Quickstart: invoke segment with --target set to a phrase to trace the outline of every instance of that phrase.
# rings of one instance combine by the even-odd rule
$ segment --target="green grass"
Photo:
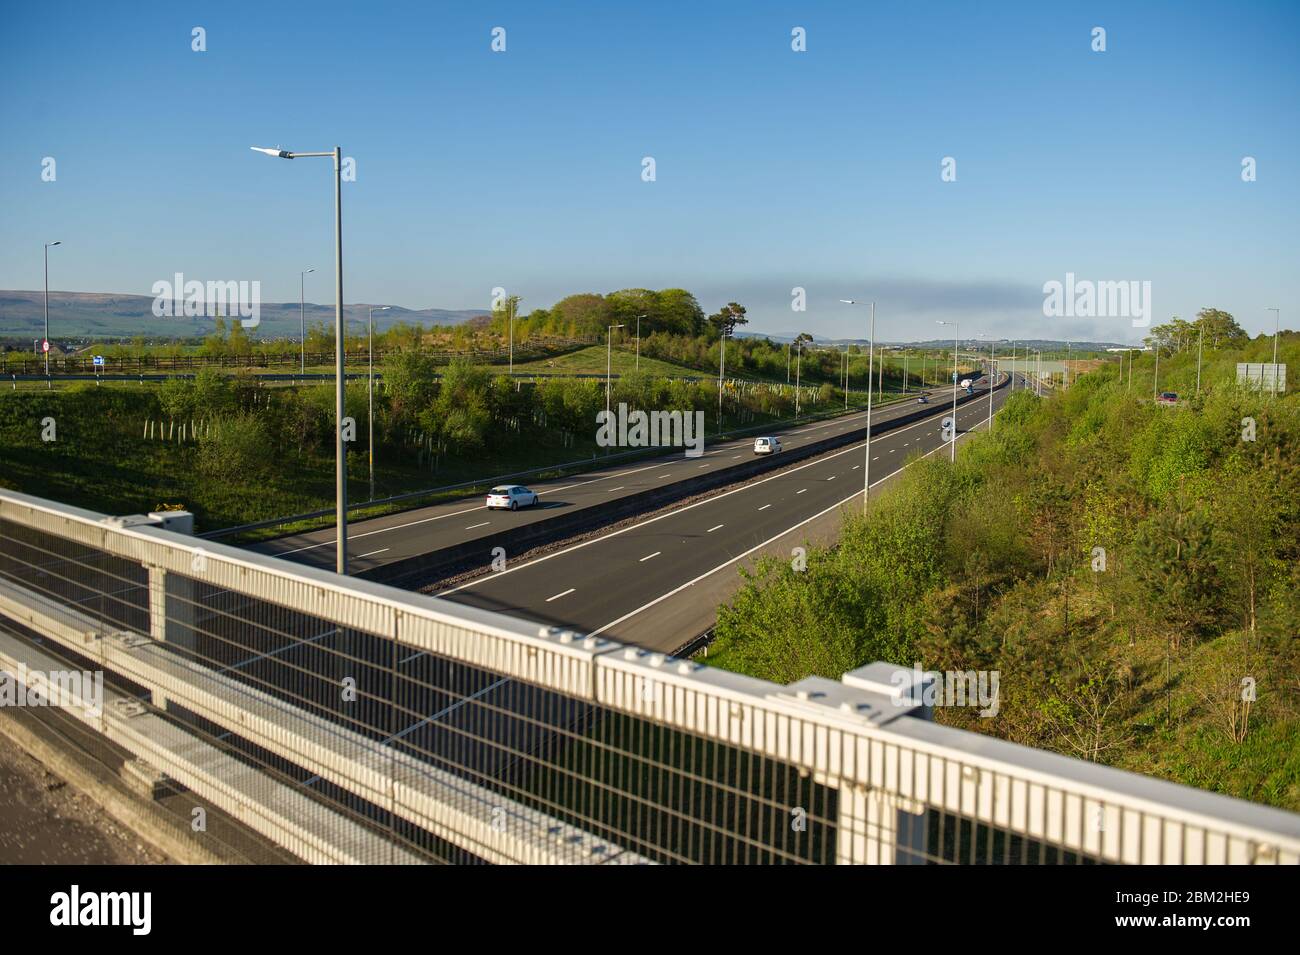
[[[525,362],[516,361],[514,366],[516,373],[561,374],[605,374],[607,357],[605,346],[589,346],[581,349],[557,356]],[[640,360],[640,372],[662,377],[670,376],[708,377],[709,373],[656,359],[643,355]],[[617,375],[630,374],[636,370],[636,352],[615,349],[610,356],[612,373]],[[494,372],[504,372],[504,367],[495,364],[487,367]]]

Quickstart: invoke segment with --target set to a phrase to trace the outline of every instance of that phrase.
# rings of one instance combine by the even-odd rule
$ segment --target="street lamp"
[[[725,372],[725,343],[729,329],[724,324],[721,328],[720,333],[720,369],[718,387],[718,433],[722,434],[723,394],[723,383]]]
[[[343,433],[343,420],[345,416],[344,371],[345,347],[345,323],[343,313],[342,231],[341,208],[341,147],[337,146],[331,151],[311,152],[300,152],[252,146],[251,150],[283,159],[332,157],[334,168],[335,231],[336,287],[336,393],[335,397],[336,413],[336,572],[341,575],[347,575],[347,464]]]
[[[45,370],[47,381],[47,386],[52,387],[49,377],[49,350],[48,301],[48,249],[53,246],[62,245],[61,240],[44,244],[44,269],[45,277],[44,306],[44,332],[43,347]]]
[[[641,319],[649,317],[646,315],[637,315],[636,338],[636,363],[635,368],[639,373],[640,330],[640,325]]]
[[[300,275],[300,375],[305,376],[305,297],[304,288],[305,274],[313,273],[316,269],[312,268],[299,273]]]
[[[1199,326],[1198,345],[1197,374],[1196,383],[1196,395],[1199,396],[1201,381],[1202,351],[1203,349],[1204,321],[1197,322]]]
[[[847,370],[848,344],[846,343],[844,347],[843,356],[843,368],[842,373],[844,393],[844,407],[847,412],[848,408],[848,374]]]
[[[1157,338],[1154,344],[1155,354],[1155,360],[1153,376],[1153,401],[1156,399],[1158,391],[1158,366],[1160,351],[1160,340]]]
[[[802,333],[796,339],[797,350],[795,374],[795,393],[796,401],[795,416],[797,422],[800,411],[800,379],[802,347]],[[868,380],[868,386],[870,389],[870,380]]]
[[[871,312],[869,338],[869,370],[867,380],[867,397],[866,442],[864,460],[864,480],[863,503],[864,515],[866,511],[870,484],[869,478],[870,462],[872,395],[870,372],[874,358],[875,301],[870,303]],[[842,303],[852,305],[861,304],[856,300],[838,300]]]
[[[952,325],[954,329],[954,352],[952,388],[953,392],[953,406],[951,452],[950,461],[955,464],[955,452],[957,437],[957,383],[958,335],[958,322],[937,321],[938,325]]]
[[[990,343],[989,393],[989,402],[988,429],[991,433],[993,427],[992,423],[993,411],[993,397],[995,378],[995,340],[991,338]],[[985,333],[981,332],[979,337],[983,337]]]
[[[513,323],[518,302],[522,300],[520,296],[512,296],[507,299],[507,319],[509,343],[509,361],[508,370],[511,377],[513,376]]]
[[[1273,394],[1275,398],[1278,392],[1278,335],[1280,328],[1280,307],[1266,307],[1266,310],[1271,310],[1275,312],[1275,330],[1273,346],[1274,383]]]
[[[389,306],[373,307],[369,308],[368,333],[368,410],[369,472],[370,500],[374,501],[374,449],[373,426],[373,318],[375,311],[390,310]]]
[[[607,371],[606,394],[606,407],[607,417],[610,410],[610,398],[612,387],[612,330],[616,328],[626,327],[624,324],[608,325],[607,334]]]

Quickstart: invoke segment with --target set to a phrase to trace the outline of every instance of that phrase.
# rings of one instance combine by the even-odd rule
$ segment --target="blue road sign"
[[[102,366],[105,364],[105,360],[104,356],[99,355],[95,355],[93,358],[93,364],[96,366]]]

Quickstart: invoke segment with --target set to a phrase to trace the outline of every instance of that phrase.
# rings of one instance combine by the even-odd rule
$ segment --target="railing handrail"
[[[120,526],[94,512],[10,491],[0,491],[0,518],[169,572],[194,576],[195,556],[202,552],[205,583],[307,613],[341,627],[354,629],[620,712],[790,763],[834,785],[882,789],[902,798],[917,798],[899,772],[891,781],[888,767],[907,757],[933,797],[932,780],[972,769],[974,778],[956,777],[957,811],[966,805],[963,786],[980,806],[992,799],[989,818],[996,820],[998,793],[1008,786],[1040,787],[1044,798],[1071,802],[1059,814],[1063,821],[1091,807],[1120,813],[1120,825],[1199,826],[1252,844],[1266,844],[1293,858],[1300,853],[1300,815],[915,719],[892,719],[887,709],[870,719],[797,693],[799,685],[788,687],[559,628],[531,625],[514,617],[412,593],[368,580],[341,579],[328,571],[148,526]],[[1079,833],[1079,848],[1102,839]],[[796,725],[814,733],[808,740],[790,731]]]

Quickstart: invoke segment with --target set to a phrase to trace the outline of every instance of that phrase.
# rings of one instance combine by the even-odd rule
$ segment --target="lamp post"
[[[869,335],[869,370],[867,380],[866,438],[864,460],[863,512],[866,513],[870,485],[869,474],[871,457],[870,453],[872,400],[871,377],[870,371],[874,357],[875,304],[873,300],[870,304],[871,313]],[[864,304],[855,300],[839,300],[845,304],[851,305]]]
[[[722,434],[723,383],[725,371],[725,342],[729,330],[724,323],[720,330],[720,369],[718,385],[718,433]]]
[[[64,240],[58,239],[54,242],[45,242],[45,337],[40,347],[45,354],[45,385],[52,387],[49,377],[49,247],[54,246],[62,246]]]
[[[993,397],[995,378],[995,340],[990,339],[989,393],[989,402],[988,429],[991,433],[993,427],[992,423],[993,411]],[[981,332],[979,337],[983,337],[984,333]]]
[[[955,452],[957,437],[957,376],[958,344],[958,322],[938,321],[938,325],[952,325],[954,329],[954,351],[952,388],[953,392],[953,405],[951,450],[950,461],[955,464]]]
[[[368,370],[368,443],[370,500],[374,501],[374,451],[373,418],[373,318],[375,311],[390,310],[389,306],[373,307],[369,308],[368,337],[369,341],[368,348],[369,357]]]
[[[802,336],[796,339],[797,349],[795,379],[796,400],[795,417],[797,422],[800,412],[800,377],[801,365],[802,343]],[[870,389],[870,381],[868,378],[868,389]]]
[[[1271,310],[1275,312],[1275,331],[1273,345],[1274,379],[1273,396],[1277,397],[1279,380],[1278,375],[1278,336],[1280,328],[1280,307],[1267,307],[1266,310]]]
[[[305,294],[304,290],[305,274],[313,273],[316,269],[313,268],[300,272],[300,375],[305,377]]]
[[[848,408],[848,379],[847,366],[848,346],[846,343],[843,354],[843,369],[842,374],[844,386],[844,407],[847,412]]]
[[[1158,338],[1154,344],[1155,354],[1155,360],[1153,376],[1153,401],[1157,397],[1158,391],[1158,366],[1160,350],[1160,344]]]
[[[1196,386],[1196,395],[1199,396],[1201,381],[1202,354],[1203,348],[1204,326],[1204,322],[1199,322],[1198,349]]]
[[[507,298],[507,310],[506,314],[508,330],[508,372],[509,376],[513,377],[513,322],[516,316],[518,303],[523,298],[519,296],[511,296]]]
[[[624,327],[624,324],[608,325],[607,332],[607,371],[606,394],[606,407],[607,417],[610,410],[610,398],[612,387],[612,329]]]
[[[648,317],[647,315],[637,315],[636,336],[636,361],[635,368],[639,373],[640,330],[640,323],[642,319]]]
[[[341,201],[341,147],[337,146],[331,151],[309,152],[298,152],[252,146],[252,150],[282,159],[311,158],[332,158],[334,167],[336,295],[336,393],[335,397],[336,423],[336,573],[346,576],[348,563],[347,552],[347,465],[343,434],[343,420],[345,416],[344,377],[345,325],[343,311],[342,232]]]

